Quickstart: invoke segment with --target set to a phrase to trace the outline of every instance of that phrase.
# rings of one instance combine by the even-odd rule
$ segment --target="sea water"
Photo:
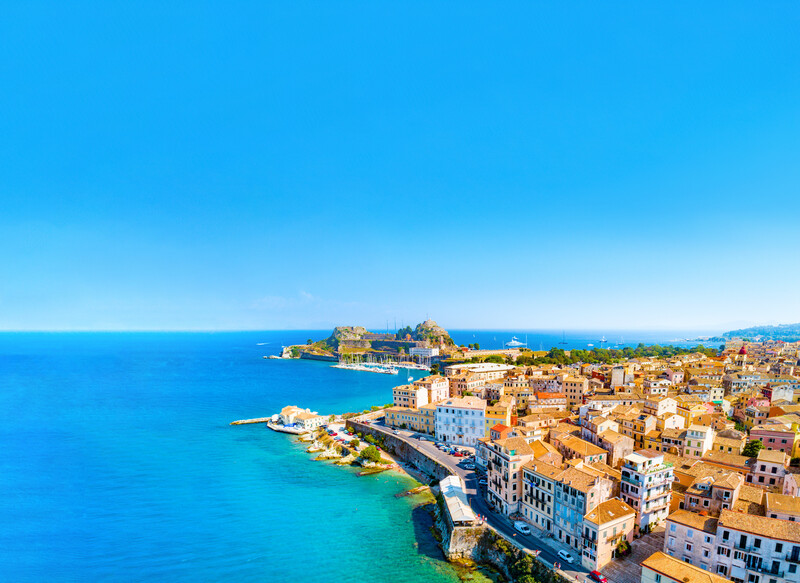
[[[391,401],[391,387],[406,381],[407,372],[396,376],[336,369],[323,362],[263,359],[286,345],[324,337],[330,332],[192,333],[0,333],[0,581],[315,581],[450,582],[457,580],[429,532],[429,519],[412,498],[394,498],[416,484],[409,478],[391,472],[357,478],[355,470],[313,461],[294,437],[269,431],[264,425],[229,426],[233,420],[271,415],[289,403],[326,413],[354,411]],[[458,343],[480,342],[482,346],[510,339],[512,332],[458,332],[453,335]],[[552,344],[559,333],[529,333],[529,345]],[[577,347],[595,336],[567,334],[568,347]],[[664,334],[654,339],[663,343],[672,337]]]
[[[0,334],[0,581],[324,581],[451,582],[457,580],[429,532],[429,520],[414,498],[394,496],[416,485],[410,478],[391,472],[358,478],[355,470],[313,461],[294,437],[269,431],[264,425],[229,426],[232,420],[270,415],[289,403],[326,413],[351,411],[389,402],[397,376],[334,369],[322,362],[267,360],[261,356],[278,352],[281,344],[304,342],[311,332],[208,333],[164,333]]]

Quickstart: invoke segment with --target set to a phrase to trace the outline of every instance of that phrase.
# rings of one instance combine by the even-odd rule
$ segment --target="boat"
[[[588,343],[590,344],[587,344],[588,347],[594,347],[594,344]]]
[[[602,344],[607,343],[605,336],[602,336],[599,342]]]
[[[520,347],[527,346],[527,344],[519,341],[516,336],[512,336],[512,337],[511,341],[505,343],[505,347],[508,348],[516,348]]]
[[[409,383],[413,382],[413,376],[409,375],[408,374],[407,381]]]
[[[562,340],[558,342],[560,343],[559,344],[565,345],[569,343],[566,340],[565,331],[562,331]]]

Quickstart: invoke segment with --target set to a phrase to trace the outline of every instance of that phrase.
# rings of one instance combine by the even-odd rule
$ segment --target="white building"
[[[709,516],[702,516],[698,513],[682,510],[678,510],[667,516],[664,549],[665,553],[682,561],[699,567],[705,570],[711,570],[714,564],[716,551],[715,546],[718,520]]]
[[[428,358],[432,357],[439,356],[439,348],[413,347],[409,351],[409,355],[419,357]]]
[[[683,454],[685,457],[702,458],[705,453],[711,450],[713,446],[713,442],[716,435],[713,429],[707,426],[691,425],[686,432]]]
[[[652,450],[641,450],[625,456],[621,471],[621,480],[620,492],[622,499],[637,511],[637,525],[644,530],[652,525],[654,526],[667,517],[671,500],[671,485],[674,480],[674,469],[672,463],[665,463],[663,454]]]
[[[458,445],[475,446],[478,439],[485,437],[485,421],[486,401],[477,397],[468,396],[460,398],[450,398],[437,403],[435,415],[435,435],[437,439],[444,442]]]
[[[736,583],[782,583],[797,582],[800,578],[798,566],[800,562],[800,523],[764,517],[723,509],[719,520],[716,539],[716,564],[713,572],[729,578]]]

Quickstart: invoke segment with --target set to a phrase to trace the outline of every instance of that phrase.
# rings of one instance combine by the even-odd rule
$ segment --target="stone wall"
[[[353,420],[347,420],[346,425],[352,432],[360,432],[365,436],[369,434],[383,443],[383,447],[391,454],[396,456],[402,461],[417,469],[433,479],[439,480],[452,474],[449,468],[443,465],[433,458],[428,457],[426,453],[394,435]]]

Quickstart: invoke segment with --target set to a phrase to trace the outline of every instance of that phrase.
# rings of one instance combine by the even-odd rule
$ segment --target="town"
[[[469,482],[478,484],[473,503],[509,520],[524,542],[548,541],[562,563],[581,565],[593,580],[619,583],[648,582],[779,583],[800,581],[800,500],[796,497],[800,480],[800,342],[728,340],[718,351],[701,351],[666,357],[636,357],[612,363],[520,364],[513,362],[477,362],[443,363],[441,372],[392,389],[392,406],[372,416],[372,425],[418,443],[432,441],[451,454],[461,483],[451,484],[463,499]],[[464,450],[471,454],[466,462],[459,457]]]

